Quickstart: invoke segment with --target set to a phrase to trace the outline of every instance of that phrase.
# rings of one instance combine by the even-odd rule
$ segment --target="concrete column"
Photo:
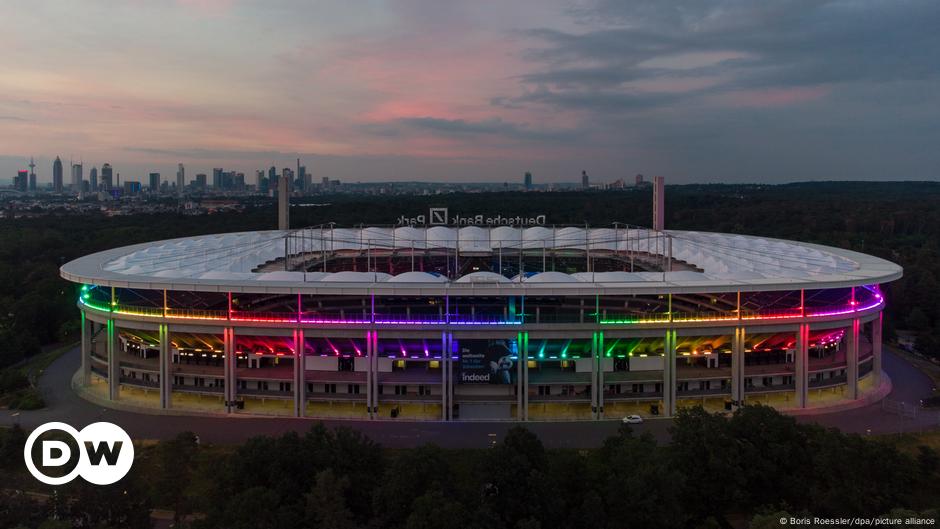
[[[597,331],[596,335],[599,364],[598,375],[597,396],[598,416],[599,420],[605,418],[604,407],[605,404],[604,400],[605,368],[604,341],[603,332]]]
[[[872,321],[872,343],[873,351],[872,368],[874,387],[879,387],[882,381],[882,351],[883,347],[882,340],[883,313],[879,313],[877,318]]]
[[[441,341],[442,345],[441,354],[441,368],[442,418],[445,421],[449,420],[449,416],[450,396],[448,390],[450,373],[449,368],[448,356],[449,351],[448,346],[448,333],[443,331]]]
[[[168,325],[162,323],[159,327],[159,373],[160,405],[162,409],[167,409],[171,407],[172,382],[172,376],[170,370],[171,357]]]
[[[301,328],[293,331],[294,347],[294,367],[293,371],[294,397],[294,415],[297,417],[303,417],[305,413],[306,401],[305,370],[304,361],[305,363],[305,343],[304,332]]]
[[[223,331],[223,352],[224,374],[224,398],[226,406],[226,412],[231,414],[233,405],[237,395],[236,380],[236,357],[234,332],[234,328],[225,328]]]
[[[744,381],[745,367],[745,352],[746,332],[744,327],[736,327],[732,345],[732,371],[731,375],[732,385],[731,387],[732,399],[738,407],[744,405],[745,395],[745,385]]]
[[[81,311],[81,367],[82,373],[81,377],[82,385],[86,386],[90,384],[91,372],[91,364],[92,338],[94,333],[93,322],[86,317],[85,311]]]
[[[118,356],[118,334],[116,331],[114,319],[109,319],[107,325],[107,348],[108,370],[108,398],[113,401],[119,399],[120,383],[120,364]]]
[[[527,421],[529,418],[529,371],[528,367],[529,355],[529,332],[522,332],[523,344],[520,350],[524,356],[523,373],[523,420]]]
[[[675,329],[666,330],[664,342],[663,375],[663,400],[664,406],[663,415],[670,418],[676,414],[676,395],[677,387],[676,364],[676,359],[677,335]]]
[[[598,399],[598,376],[600,360],[600,356],[597,340],[597,333],[595,332],[592,336],[591,352],[592,356],[591,385],[591,402],[592,418],[596,419],[600,419]]]
[[[858,370],[859,348],[859,333],[860,323],[857,318],[852,320],[852,326],[849,331],[847,338],[846,363],[846,397],[851,400],[858,399]]]
[[[446,358],[446,375],[447,383],[446,387],[447,399],[447,420],[453,420],[454,398],[454,392],[453,353],[453,334],[449,332],[446,335],[446,343],[445,350],[442,354],[442,357]]]
[[[366,336],[367,340],[366,347],[367,364],[366,379],[366,396],[367,412],[370,419],[373,419],[373,397],[372,390],[373,386],[372,381],[373,376],[372,363],[374,355],[372,337],[372,331],[367,331]]]
[[[523,400],[525,388],[523,371],[525,362],[523,348],[523,333],[519,333],[517,336],[517,362],[516,366],[517,374],[517,380],[516,384],[517,392],[517,397],[516,420],[522,420],[523,416]]]
[[[279,178],[278,187],[278,230],[289,230],[289,203],[290,187],[292,184],[289,179],[282,174]]]
[[[370,358],[370,364],[372,388],[372,411],[374,416],[378,417],[380,400],[378,389],[379,387],[379,371],[378,366],[379,352],[377,331],[372,331],[372,354]]]
[[[806,408],[808,403],[808,368],[809,360],[808,355],[809,333],[809,324],[800,324],[796,334],[794,364],[795,402],[797,407],[802,408]]]

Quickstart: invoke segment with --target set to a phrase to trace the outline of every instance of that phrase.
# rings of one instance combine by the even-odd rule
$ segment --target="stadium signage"
[[[397,226],[424,226],[428,225],[435,226],[545,226],[547,221],[545,214],[526,216],[472,214],[471,215],[449,214],[448,208],[430,208],[428,215],[418,215],[414,216],[400,215],[396,221]]]

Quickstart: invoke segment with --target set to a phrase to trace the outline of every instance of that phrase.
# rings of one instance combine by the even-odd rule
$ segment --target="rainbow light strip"
[[[286,315],[250,316],[234,312],[150,307],[135,307],[113,303],[109,306],[103,306],[90,301],[87,285],[83,285],[79,303],[93,310],[142,317],[202,320],[207,321],[226,321],[256,323],[289,323],[335,325],[356,325],[365,324],[388,325],[428,325],[487,326],[520,325],[523,321],[489,320],[484,321],[464,320],[417,320],[374,318],[306,318]],[[674,313],[670,319],[670,313],[663,313],[650,317],[601,319],[599,323],[605,325],[623,325],[744,321],[765,320],[786,320],[808,318],[823,318],[867,311],[884,306],[884,298],[875,288],[862,287],[869,291],[875,299],[870,303],[861,307],[855,302],[850,302],[849,306],[802,314],[799,308],[789,309],[789,313],[764,315],[752,313],[739,316],[735,314],[694,315],[684,313]]]

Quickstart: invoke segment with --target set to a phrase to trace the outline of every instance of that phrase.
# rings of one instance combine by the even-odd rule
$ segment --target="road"
[[[134,439],[167,439],[182,431],[194,431],[203,441],[217,443],[236,443],[256,435],[276,435],[289,431],[307,431],[317,420],[279,417],[226,417],[150,415],[106,408],[81,399],[70,389],[70,380],[80,364],[78,349],[66,353],[50,365],[40,380],[40,388],[47,403],[47,409],[17,412],[9,410],[0,410],[0,424],[18,423],[28,430],[48,421],[63,421],[79,428],[92,422],[106,421],[121,425]],[[514,424],[509,422],[415,422],[392,420],[359,421],[347,420],[322,420],[329,427],[346,426],[356,429],[386,447],[405,448],[431,443],[454,448],[475,448],[488,446]],[[849,411],[799,417],[800,422],[813,422],[850,432],[879,434],[926,429],[940,425],[940,412],[920,410],[915,419],[903,419],[882,410],[880,403]],[[539,436],[548,448],[588,448],[598,446],[619,428],[619,420],[599,421],[528,422],[524,425]],[[884,367],[895,385],[888,399],[913,403],[933,392],[933,382],[916,368],[886,349],[884,356]],[[669,419],[653,419],[633,427],[636,432],[648,432],[661,441],[668,440]]]

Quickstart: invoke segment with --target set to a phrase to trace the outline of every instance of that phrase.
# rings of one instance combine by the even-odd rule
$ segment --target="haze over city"
[[[172,176],[181,162],[191,175],[222,166],[247,173],[270,166],[289,167],[301,156],[312,176],[364,182],[400,180],[517,182],[530,170],[538,182],[575,182],[584,168],[598,181],[628,179],[637,173],[668,175],[669,182],[778,182],[812,180],[932,180],[940,176],[940,104],[940,4],[932,1],[636,2],[593,1],[441,2],[336,2],[200,0],[114,2],[102,0],[48,1],[0,3],[0,18],[6,22],[0,70],[0,180],[5,184],[35,156],[39,183],[51,182],[53,158],[83,160],[87,168],[108,162],[127,178],[143,180],[150,171]]]

